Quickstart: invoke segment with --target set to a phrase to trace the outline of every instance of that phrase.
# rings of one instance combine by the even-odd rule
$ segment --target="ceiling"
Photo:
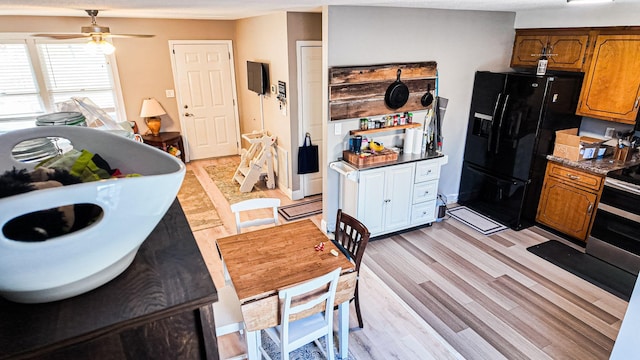
[[[559,9],[574,5],[567,4],[566,0],[214,0],[213,0],[0,0],[0,15],[76,16],[86,16],[84,9],[101,9],[100,17],[168,18],[189,19],[226,19],[230,20],[256,16],[279,11],[320,11],[322,5],[383,6],[467,10],[507,11],[512,12],[548,9],[548,10]],[[615,0],[614,4],[599,5],[591,4],[582,6],[614,6],[625,3],[640,3],[640,0]]]

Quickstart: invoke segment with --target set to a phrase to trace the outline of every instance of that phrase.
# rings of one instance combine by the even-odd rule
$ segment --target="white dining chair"
[[[288,360],[290,352],[303,346],[313,341],[321,348],[318,339],[326,336],[326,357],[330,360],[335,359],[333,335],[333,308],[335,300],[336,290],[341,268],[338,268],[329,273],[298,285],[279,291],[279,297],[282,302],[281,320],[279,325],[265,330],[266,334],[271,338],[280,349],[282,360]],[[317,312],[311,315],[306,315],[305,312],[318,306],[322,306],[323,302],[326,310],[322,312]],[[265,350],[260,346],[260,351],[265,358],[271,359]],[[295,297],[295,306],[291,303]]]
[[[241,229],[254,226],[271,224],[278,225],[278,208],[280,205],[280,199],[276,198],[258,198],[254,199],[251,199],[238,202],[230,205],[231,211],[235,214],[237,233],[241,233]],[[242,222],[240,219],[240,213],[243,212],[264,209],[271,208],[272,210],[272,217],[254,219]]]
[[[214,319],[217,338],[235,332],[243,333],[244,329],[244,319],[241,311],[240,304],[237,294],[233,286],[230,282],[226,282],[224,286],[217,289],[218,301],[213,303]],[[247,354],[245,353],[234,357],[225,359],[226,360],[236,360],[247,359]]]

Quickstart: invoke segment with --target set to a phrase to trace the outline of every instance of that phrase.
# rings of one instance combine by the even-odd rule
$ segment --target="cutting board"
[[[374,153],[368,156],[362,156],[347,150],[343,150],[343,159],[349,163],[359,167],[375,164],[379,163],[386,162],[396,161],[398,157],[398,153],[392,150],[388,149],[383,149],[382,151]]]

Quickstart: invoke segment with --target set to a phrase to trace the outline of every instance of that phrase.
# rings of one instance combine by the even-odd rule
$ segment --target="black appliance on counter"
[[[579,127],[582,119],[575,113],[582,82],[582,73],[540,76],[521,73],[496,73],[480,71],[476,73],[468,125],[459,195],[459,203],[517,230],[533,225],[543,182],[547,162],[546,155],[553,153],[556,130]]]
[[[607,174],[601,197],[597,209],[590,236],[587,242],[586,253],[636,275],[640,270],[640,164],[628,168],[614,171]]]

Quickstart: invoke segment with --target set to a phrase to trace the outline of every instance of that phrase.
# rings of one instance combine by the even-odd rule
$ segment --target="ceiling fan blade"
[[[91,25],[81,27],[81,33],[75,34],[35,34],[32,36],[64,40],[65,39],[92,38],[95,42],[110,37],[117,38],[148,38],[153,37],[156,35],[134,34],[111,34],[109,27],[96,24],[96,17],[98,13],[98,10],[85,10],[90,17],[91,15]]]
[[[43,37],[62,40],[67,39],[85,38],[90,36],[90,34],[33,34],[33,36],[38,37]]]
[[[105,37],[122,38],[150,38],[155,36],[156,35],[137,34],[106,34]]]

